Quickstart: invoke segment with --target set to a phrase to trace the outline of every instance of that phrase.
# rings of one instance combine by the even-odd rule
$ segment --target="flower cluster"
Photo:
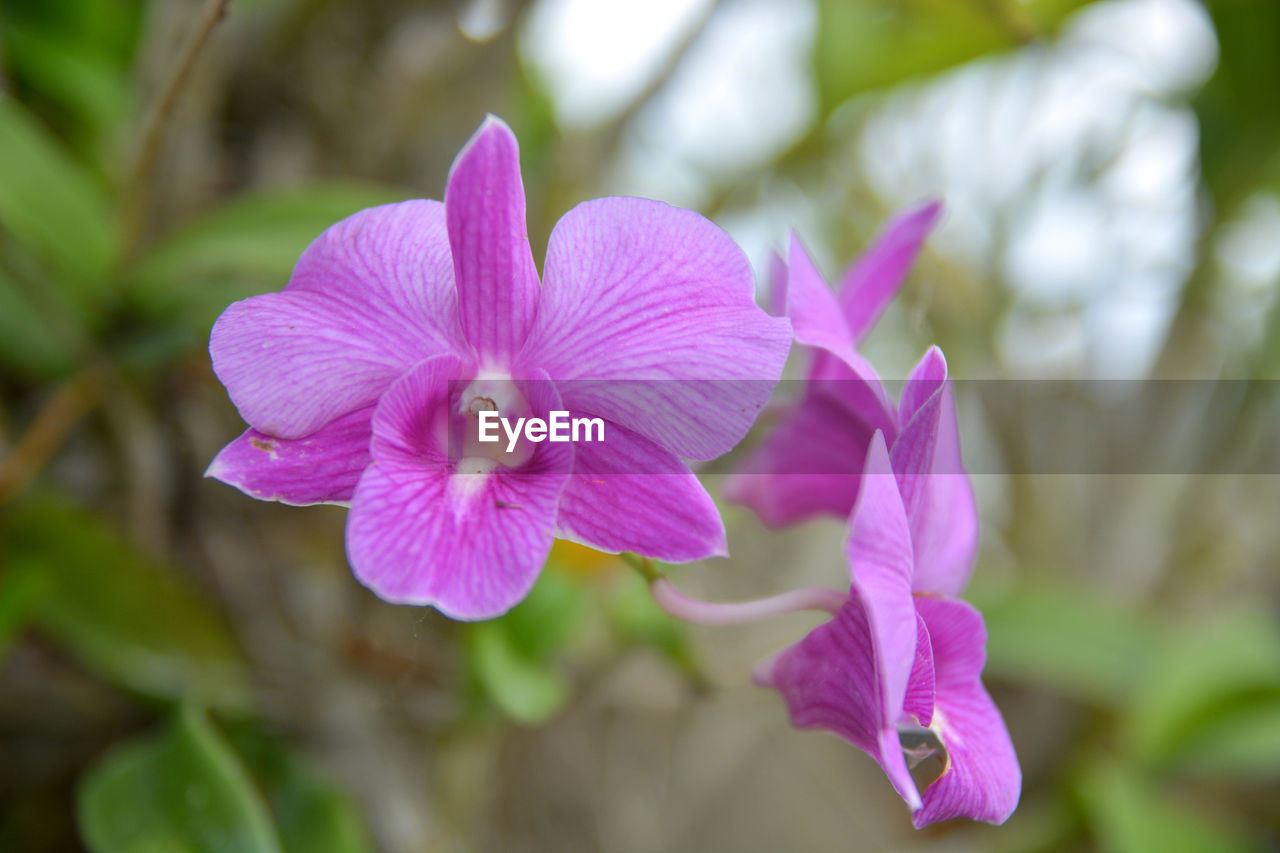
[[[755,679],[783,694],[795,726],[828,728],[874,756],[913,811],[916,826],[955,816],[1002,822],[1017,804],[1021,775],[1004,723],[981,683],[986,633],[979,613],[959,599],[975,559],[978,525],[973,492],[962,464],[947,363],[935,347],[916,366],[896,405],[856,346],[894,295],[940,210],[929,204],[903,215],[832,292],[794,236],[787,260],[777,259],[770,315],[756,305],[753,273],[743,253],[723,231],[695,213],[640,198],[605,198],[580,204],[556,224],[540,277],[527,238],[517,142],[505,124],[490,116],[457,156],[442,201],[411,201],[365,210],[327,229],[302,255],[285,290],[233,303],[214,324],[210,347],[214,370],[250,428],[216,456],[207,473],[255,497],[295,504],[349,504],[346,553],[358,579],[390,602],[431,605],[455,619],[491,619],[527,595],[555,537],[671,563],[727,554],[723,524],[714,503],[684,460],[712,460],[744,438],[781,374],[792,337],[813,354],[804,395],[725,487],[773,527],[828,513],[849,518],[850,590],[797,590],[761,602],[721,605],[694,602],[654,574],[653,596],[676,616],[703,623],[741,622],[805,607],[826,610],[831,619],[757,668]],[[921,795],[908,772],[900,735],[902,728],[930,728],[947,754],[943,773]],[[549,424],[595,424],[599,441],[539,440]],[[501,422],[508,435],[497,443],[485,431]]]
[[[965,587],[975,558],[978,524],[973,490],[962,465],[954,404],[943,353],[932,347],[913,370],[895,409],[871,366],[856,353],[855,346],[897,289],[940,209],[930,204],[901,216],[846,277],[837,298],[820,278],[799,240],[793,237],[780,301],[792,320],[797,340],[814,351],[805,395],[727,487],[733,497],[751,506],[767,523],[782,524],[824,512],[848,517],[849,593],[823,625],[756,668],[755,680],[782,693],[796,727],[830,729],[875,758],[912,811],[916,827],[958,816],[1002,823],[1016,807],[1021,787],[1020,769],[1002,717],[981,683],[986,636],[980,614],[956,597]],[[899,727],[931,729],[946,752],[944,770],[921,796],[904,759]],[[826,459],[831,447],[815,440],[827,436],[843,437],[842,452],[834,464]]]

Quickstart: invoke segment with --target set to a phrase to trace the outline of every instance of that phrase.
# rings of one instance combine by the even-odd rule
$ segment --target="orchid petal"
[[[918,609],[927,626],[933,649],[936,684],[936,708],[932,726],[948,753],[943,774],[924,791],[923,808],[912,817],[917,828],[956,816],[1002,824],[1016,808],[1021,791],[1021,770],[1004,721],[979,679],[985,660],[986,631],[979,613],[963,601],[925,596],[917,598]]]
[[[892,220],[868,250],[864,252],[844,275],[839,286],[839,300],[855,344],[864,338],[897,292],[919,253],[923,242],[942,213],[942,205],[936,201],[910,209]]]
[[[942,386],[948,378],[948,366],[942,351],[936,346],[931,346],[913,368],[903,389],[899,405],[899,421],[903,424],[907,424],[918,411]]]
[[[714,556],[727,556],[724,525],[716,506],[698,479],[681,460],[652,442],[616,424],[606,424],[604,441],[575,443],[574,470],[560,497],[558,516],[559,536],[611,553],[628,551],[667,562],[684,562]]]
[[[741,440],[770,395],[785,361],[791,336],[788,321],[769,317],[754,301],[754,278],[746,257],[728,235],[700,215],[653,201],[630,198],[604,198],[578,205],[561,219],[550,236],[539,312],[519,363],[543,368],[554,377],[568,407],[622,425],[683,458],[708,459],[723,454]]]
[[[923,619],[917,611],[917,637],[915,657],[909,679],[904,702],[904,717],[921,726],[927,726],[931,724],[935,700],[935,677],[932,645],[928,629]]]
[[[465,458],[456,471],[448,459],[447,431],[439,427],[450,400],[450,383],[460,365],[455,359],[437,358],[423,362],[397,381],[381,400],[374,415],[373,463],[359,479],[347,525],[347,555],[359,580],[388,602],[432,605],[454,619],[484,619],[500,615],[522,599],[536,580],[552,543],[557,499],[573,461],[570,444],[541,442],[528,462],[516,469],[496,463],[472,470]],[[560,406],[551,382],[530,383],[530,405],[541,415]]]
[[[442,205],[427,201],[413,201],[367,209],[327,229],[304,252],[285,291],[253,297],[230,305],[216,321],[209,340],[213,367],[243,417],[253,428],[279,438],[296,439],[310,434],[339,417],[374,403],[391,382],[412,364],[435,354],[465,351],[455,312],[456,307]]]
[[[946,383],[945,362],[934,347],[913,373],[903,396],[903,412],[913,411],[894,444],[891,458],[908,515],[915,558],[914,587],[915,591],[957,596],[966,585],[974,564],[979,538],[978,512],[972,484],[963,467],[953,393]],[[919,394],[911,393],[911,407],[906,405],[911,389],[930,392],[921,402]]]
[[[304,438],[291,440],[275,438],[253,429],[248,430],[225,447],[214,459],[205,474],[235,487],[252,497],[295,505],[349,502],[362,472],[370,462],[369,449],[373,408],[367,407],[341,417]]]
[[[856,592],[832,619],[820,625],[800,641],[755,669],[756,682],[777,689],[786,701],[793,726],[800,729],[826,728],[872,756],[883,768],[897,791],[913,810],[921,806],[921,798],[907,768],[896,726],[897,716],[885,717],[885,684],[864,602]]]
[[[747,505],[769,526],[778,527],[823,514],[847,518],[857,498],[862,470],[874,426],[851,418],[843,402],[823,393],[812,392],[797,405],[789,410],[724,485],[724,495],[728,500]]]
[[[845,360],[853,356],[853,339],[835,296],[817,269],[797,234],[793,232],[791,236],[785,297],[786,313],[791,321],[796,341],[800,344],[822,348]]]
[[[455,159],[447,183],[445,205],[462,329],[485,367],[507,367],[524,342],[537,310],[539,282],[527,234],[525,196],[520,172],[518,144],[508,125],[490,114]]]
[[[848,400],[854,412],[886,433],[891,438],[895,422],[887,395],[875,370],[854,348],[854,341],[835,296],[821,276],[798,236],[793,231],[783,300],[798,343],[818,349],[809,372],[809,383],[841,382],[837,396]]]
[[[872,440],[864,467],[860,492],[849,520],[850,532],[846,547],[853,587],[864,601],[877,665],[883,687],[881,717],[896,723],[902,715],[907,687],[915,659],[918,629],[912,594],[912,549],[907,519],[882,434],[877,433]]]
[[[809,371],[807,382],[809,389],[838,401],[843,407],[845,421],[861,423],[884,432],[887,442],[891,443],[897,436],[900,421],[874,368],[854,351],[851,360],[841,359],[826,351],[818,350]]]
[[[788,268],[785,260],[777,251],[771,251],[769,257],[767,278],[765,282],[762,303],[769,314],[776,317],[786,316],[786,300]]]

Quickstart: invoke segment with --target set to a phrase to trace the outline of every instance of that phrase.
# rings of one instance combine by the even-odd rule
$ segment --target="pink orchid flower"
[[[851,516],[846,551],[850,566],[851,592],[829,619],[797,643],[758,665],[753,677],[758,683],[778,689],[787,703],[793,726],[828,729],[873,756],[912,811],[916,827],[960,816],[996,823],[1003,823],[1016,808],[1021,788],[1021,771],[1004,721],[981,682],[987,636],[980,614],[967,603],[944,595],[941,589],[964,585],[958,577],[923,576],[915,570],[913,535],[936,531],[929,505],[913,500],[921,482],[917,474],[895,470],[882,434],[874,434],[863,467],[863,483]],[[921,795],[907,768],[899,728],[928,727],[946,751],[943,771]],[[921,445],[903,461],[915,472],[928,469],[928,449]]]
[[[783,526],[823,514],[846,518],[858,499],[863,465],[872,435],[880,430],[895,460],[910,451],[910,443],[932,438],[911,425],[914,418],[935,425],[941,436],[924,489],[914,499],[932,504],[930,532],[912,530],[918,574],[950,578],[961,585],[939,586],[941,592],[957,595],[968,575],[957,568],[971,565],[977,547],[977,513],[971,484],[962,467],[952,396],[946,384],[946,362],[936,347],[927,353],[906,381],[899,405],[893,406],[876,372],[855,349],[897,291],[942,209],[932,202],[909,210],[893,220],[873,245],[846,273],[838,293],[831,292],[796,235],[792,236],[786,268],[775,271],[774,306],[791,319],[797,342],[813,351],[803,400],[785,410],[780,423],[725,484],[726,498],[750,506],[769,526]],[[921,415],[924,407],[938,407],[939,417]]]
[[[723,524],[711,499],[682,459],[714,459],[744,437],[781,372],[791,339],[787,321],[770,317],[755,305],[752,271],[743,253],[724,232],[696,213],[641,198],[603,198],[581,204],[562,217],[551,236],[541,281],[528,242],[516,137],[501,120],[489,116],[452,164],[443,203],[423,199],[368,209],[330,227],[303,253],[285,290],[231,304],[212,329],[210,348],[215,371],[250,429],[216,456],[207,473],[253,496],[293,504],[348,503],[347,555],[358,579],[387,601],[434,606],[455,619],[483,619],[501,614],[527,595],[556,536],[612,552],[627,550],[675,563],[726,553]],[[562,411],[603,420],[604,442],[531,443],[528,431],[513,448],[476,442],[477,420],[487,410],[514,419]]]
[[[916,827],[960,816],[997,823],[1009,818],[1019,799],[1022,774],[1004,722],[981,682],[987,638],[981,615],[968,604],[953,597],[963,589],[972,568],[967,561],[938,561],[935,555],[955,553],[946,543],[955,530],[949,509],[935,500],[941,494],[932,481],[964,475],[932,473],[937,455],[954,451],[954,430],[943,429],[951,415],[941,353],[933,349],[921,374],[935,377],[930,395],[912,404],[913,412],[892,453],[880,431],[873,433],[858,475],[861,482],[850,516],[846,553],[850,568],[849,593],[821,587],[792,590],[769,598],[746,602],[711,603],[689,598],[662,577],[652,583],[654,599],[672,615],[693,623],[719,625],[746,623],[790,612],[818,609],[832,617],[795,644],[759,664],[754,673],[756,682],[782,693],[795,727],[828,729],[868,753],[879,763],[912,811]],[[946,751],[944,769],[921,795],[909,772],[903,752],[901,729],[929,728]]]

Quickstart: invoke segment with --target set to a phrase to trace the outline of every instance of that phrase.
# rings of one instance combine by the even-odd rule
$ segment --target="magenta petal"
[[[421,363],[394,384],[380,402],[374,416],[373,461],[357,485],[347,526],[347,552],[357,578],[381,597],[392,602],[431,605],[456,619],[484,619],[499,615],[521,601],[536,580],[552,543],[557,499],[573,461],[570,444],[541,443],[530,460],[516,469],[500,465],[480,466],[464,458],[455,472],[447,457],[447,436],[440,426],[458,361],[439,357]],[[550,382],[531,382],[530,403],[539,414],[560,406]]]
[[[885,716],[883,673],[877,670],[878,657],[864,605],[855,590],[850,599],[832,619],[816,628],[800,641],[756,669],[756,682],[778,689],[786,701],[793,726],[803,729],[828,729],[869,754],[880,763],[895,788],[913,810],[920,807],[920,796],[906,766],[896,726],[897,715]],[[912,631],[916,630],[913,616]]]
[[[887,442],[892,443],[898,432],[898,421],[896,413],[874,368],[855,352],[851,361],[839,358],[829,352],[819,349],[809,370],[808,387],[814,392],[838,401],[845,411],[846,420],[867,425],[872,429],[884,432]]]
[[[560,497],[558,519],[560,537],[574,540],[600,550],[614,553],[628,551],[668,562],[683,562],[727,554],[724,525],[715,504],[697,478],[680,459],[650,441],[616,424],[605,424],[605,442],[580,442],[574,445],[574,470]]]
[[[853,587],[864,602],[882,684],[882,718],[896,723],[902,715],[907,687],[915,660],[918,629],[912,594],[912,549],[907,519],[882,434],[877,433],[872,440],[864,468],[860,493],[850,518],[850,532],[846,547]]]
[[[532,587],[550,551],[560,480],[539,475],[522,475],[504,468],[486,475],[450,473],[444,466],[431,466],[400,458],[370,466],[357,487],[347,526],[347,553],[358,580],[388,602],[433,606],[453,619],[476,620],[497,617],[521,601]]]
[[[205,474],[235,487],[255,498],[299,505],[349,502],[363,470],[369,464],[372,406],[343,416],[302,439],[278,439],[250,429],[226,446],[214,459]]]
[[[875,323],[898,290],[918,255],[924,240],[941,214],[942,206],[937,202],[930,202],[908,210],[890,222],[872,245],[843,276],[839,289],[839,300],[855,343],[861,340]]]
[[[914,412],[895,441],[891,457],[909,519],[915,559],[913,587],[915,591],[957,596],[964,588],[973,569],[979,538],[979,523],[975,495],[962,461],[952,388],[945,384],[945,365],[939,352],[935,359],[926,354],[907,388],[934,389],[922,402],[913,401]]]
[[[286,291],[253,297],[230,305],[216,321],[209,340],[213,367],[244,419],[255,429],[282,438],[298,439],[357,409],[371,405],[395,378],[417,361],[436,354],[465,349],[458,326],[442,206],[435,202],[413,201],[365,210],[329,228],[303,252]]]
[[[524,342],[537,309],[539,282],[527,234],[525,197],[520,173],[518,144],[508,125],[490,114],[455,159],[447,183],[445,203],[449,241],[452,251],[462,329],[485,367],[507,367]]]
[[[923,808],[912,817],[917,828],[956,816],[1002,824],[1016,808],[1021,791],[1021,771],[1005,723],[979,679],[985,660],[986,631],[979,613],[963,601],[926,596],[917,598],[918,609],[928,627],[933,649],[936,684],[936,708],[932,726],[947,750],[947,763],[941,776],[930,785],[923,795]]]
[[[791,337],[788,321],[770,317],[754,302],[754,278],[747,258],[727,234],[700,215],[658,202],[631,198],[605,198],[579,204],[559,221],[550,237],[539,313],[519,363],[545,369],[555,380],[569,408],[621,424],[683,458],[708,459],[721,455],[742,439],[767,400],[785,362]]]
[[[870,425],[850,417],[843,403],[825,394],[812,393],[790,410],[724,485],[725,499],[749,506],[767,525],[777,527],[824,514],[847,518],[857,497],[863,465],[874,428]]]
[[[300,291],[288,291],[257,296],[230,305],[213,325],[210,348],[214,369],[244,420],[262,433],[292,439],[304,437],[341,416],[374,403],[391,382],[422,352],[414,356],[386,343],[377,325],[359,316],[346,314],[342,306],[325,295]]]

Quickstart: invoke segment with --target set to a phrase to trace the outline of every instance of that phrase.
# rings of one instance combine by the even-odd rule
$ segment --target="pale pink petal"
[[[786,261],[777,251],[770,251],[768,273],[764,288],[762,303],[770,315],[777,317],[786,316],[786,282],[788,271]]]
[[[956,816],[1002,824],[1016,808],[1021,791],[1021,771],[1005,723],[979,679],[985,660],[986,631],[979,613],[963,601],[924,596],[917,598],[918,609],[928,627],[933,649],[936,686],[936,707],[932,726],[948,752],[944,772],[924,791],[923,808],[912,817],[917,828]]]
[[[205,474],[235,487],[255,498],[297,505],[349,502],[362,472],[368,464],[373,406],[343,416],[302,439],[279,439],[250,429],[226,446],[214,459]]]
[[[817,269],[797,234],[793,232],[791,236],[785,297],[786,313],[791,322],[797,343],[822,348],[845,360],[853,357],[853,339],[835,296]]]
[[[524,342],[537,309],[539,282],[527,234],[525,198],[519,164],[518,144],[508,125],[490,114],[455,159],[447,183],[445,203],[462,327],[484,367],[507,367]]]
[[[832,619],[817,627],[799,642],[758,666],[753,675],[757,683],[777,689],[786,701],[792,723],[796,728],[829,730],[871,755],[884,769],[892,784],[912,809],[920,808],[921,799],[907,768],[896,726],[897,716],[885,717],[883,674],[877,668],[878,657],[863,602],[855,590],[850,599]]]
[[[908,210],[890,222],[872,245],[844,275],[839,287],[839,300],[855,343],[863,339],[897,292],[919,253],[923,242],[941,214],[942,206],[937,202],[930,202]]]
[[[899,419],[902,424],[907,424],[916,413],[937,391],[946,382],[948,375],[947,363],[941,349],[932,345],[912,370],[904,386],[899,405]]]
[[[817,348],[808,376],[810,384],[822,382],[839,383],[834,395],[847,401],[855,415],[883,430],[892,439],[894,423],[893,410],[876,371],[854,348],[854,341],[835,296],[821,276],[798,236],[793,231],[783,300],[797,343]]]
[[[214,324],[209,345],[214,369],[244,419],[257,430],[281,438],[302,438],[341,416],[373,404],[390,383],[411,365],[432,355],[465,351],[458,324],[442,207],[436,202],[414,201],[365,210],[329,228],[304,252],[285,291],[253,297],[230,305]]]
[[[609,553],[628,551],[667,562],[684,562],[714,556],[727,556],[724,525],[715,504],[697,478],[680,459],[650,441],[618,425],[606,423],[603,442],[579,442],[574,445],[574,469],[560,497],[558,519],[560,538],[568,538]]]
[[[847,519],[857,497],[862,469],[875,427],[851,417],[843,402],[828,395],[811,391],[798,405],[790,409],[724,484],[724,498],[748,506],[769,526],[778,527],[821,515],[831,515]]]
[[[881,717],[896,723],[901,718],[908,683],[916,657],[918,627],[912,595],[912,549],[907,519],[882,434],[877,433],[872,440],[864,467],[860,492],[849,520],[850,532],[846,547],[852,584],[864,603],[873,640],[875,656],[883,687]]]
[[[746,257],[726,233],[698,214],[654,201],[629,198],[604,198],[578,205],[561,219],[551,236],[538,315],[519,364],[545,369],[555,380],[569,408],[621,424],[683,458],[708,459],[723,454],[741,440],[768,399],[785,362],[791,336],[788,321],[770,317],[754,302],[754,278]]]
[[[979,540],[979,521],[975,495],[961,458],[958,427],[952,390],[946,382],[945,364],[940,353],[925,356],[907,387],[932,391],[926,399],[913,401],[910,421],[906,423],[893,446],[891,458],[908,515],[915,558],[914,590],[923,592],[957,596],[966,585],[973,568]]]
[[[358,482],[347,524],[347,554],[358,579],[388,602],[432,605],[456,619],[484,619],[500,615],[522,599],[536,580],[550,547],[554,531],[556,503],[573,460],[570,444],[542,442],[527,463],[515,469],[496,464],[480,469],[464,458],[456,471],[448,460],[447,432],[442,425],[459,362],[440,357],[418,365],[390,388],[374,414],[373,462]],[[529,387],[530,404],[540,416],[560,406],[550,382],[534,382]]]
[[[425,346],[423,357],[440,353],[461,353],[466,349],[458,318],[456,292],[443,203],[430,200],[411,200],[362,210],[326,229],[302,254],[285,289],[325,294],[350,314],[369,315],[386,329],[393,329],[397,341],[421,341]]]

